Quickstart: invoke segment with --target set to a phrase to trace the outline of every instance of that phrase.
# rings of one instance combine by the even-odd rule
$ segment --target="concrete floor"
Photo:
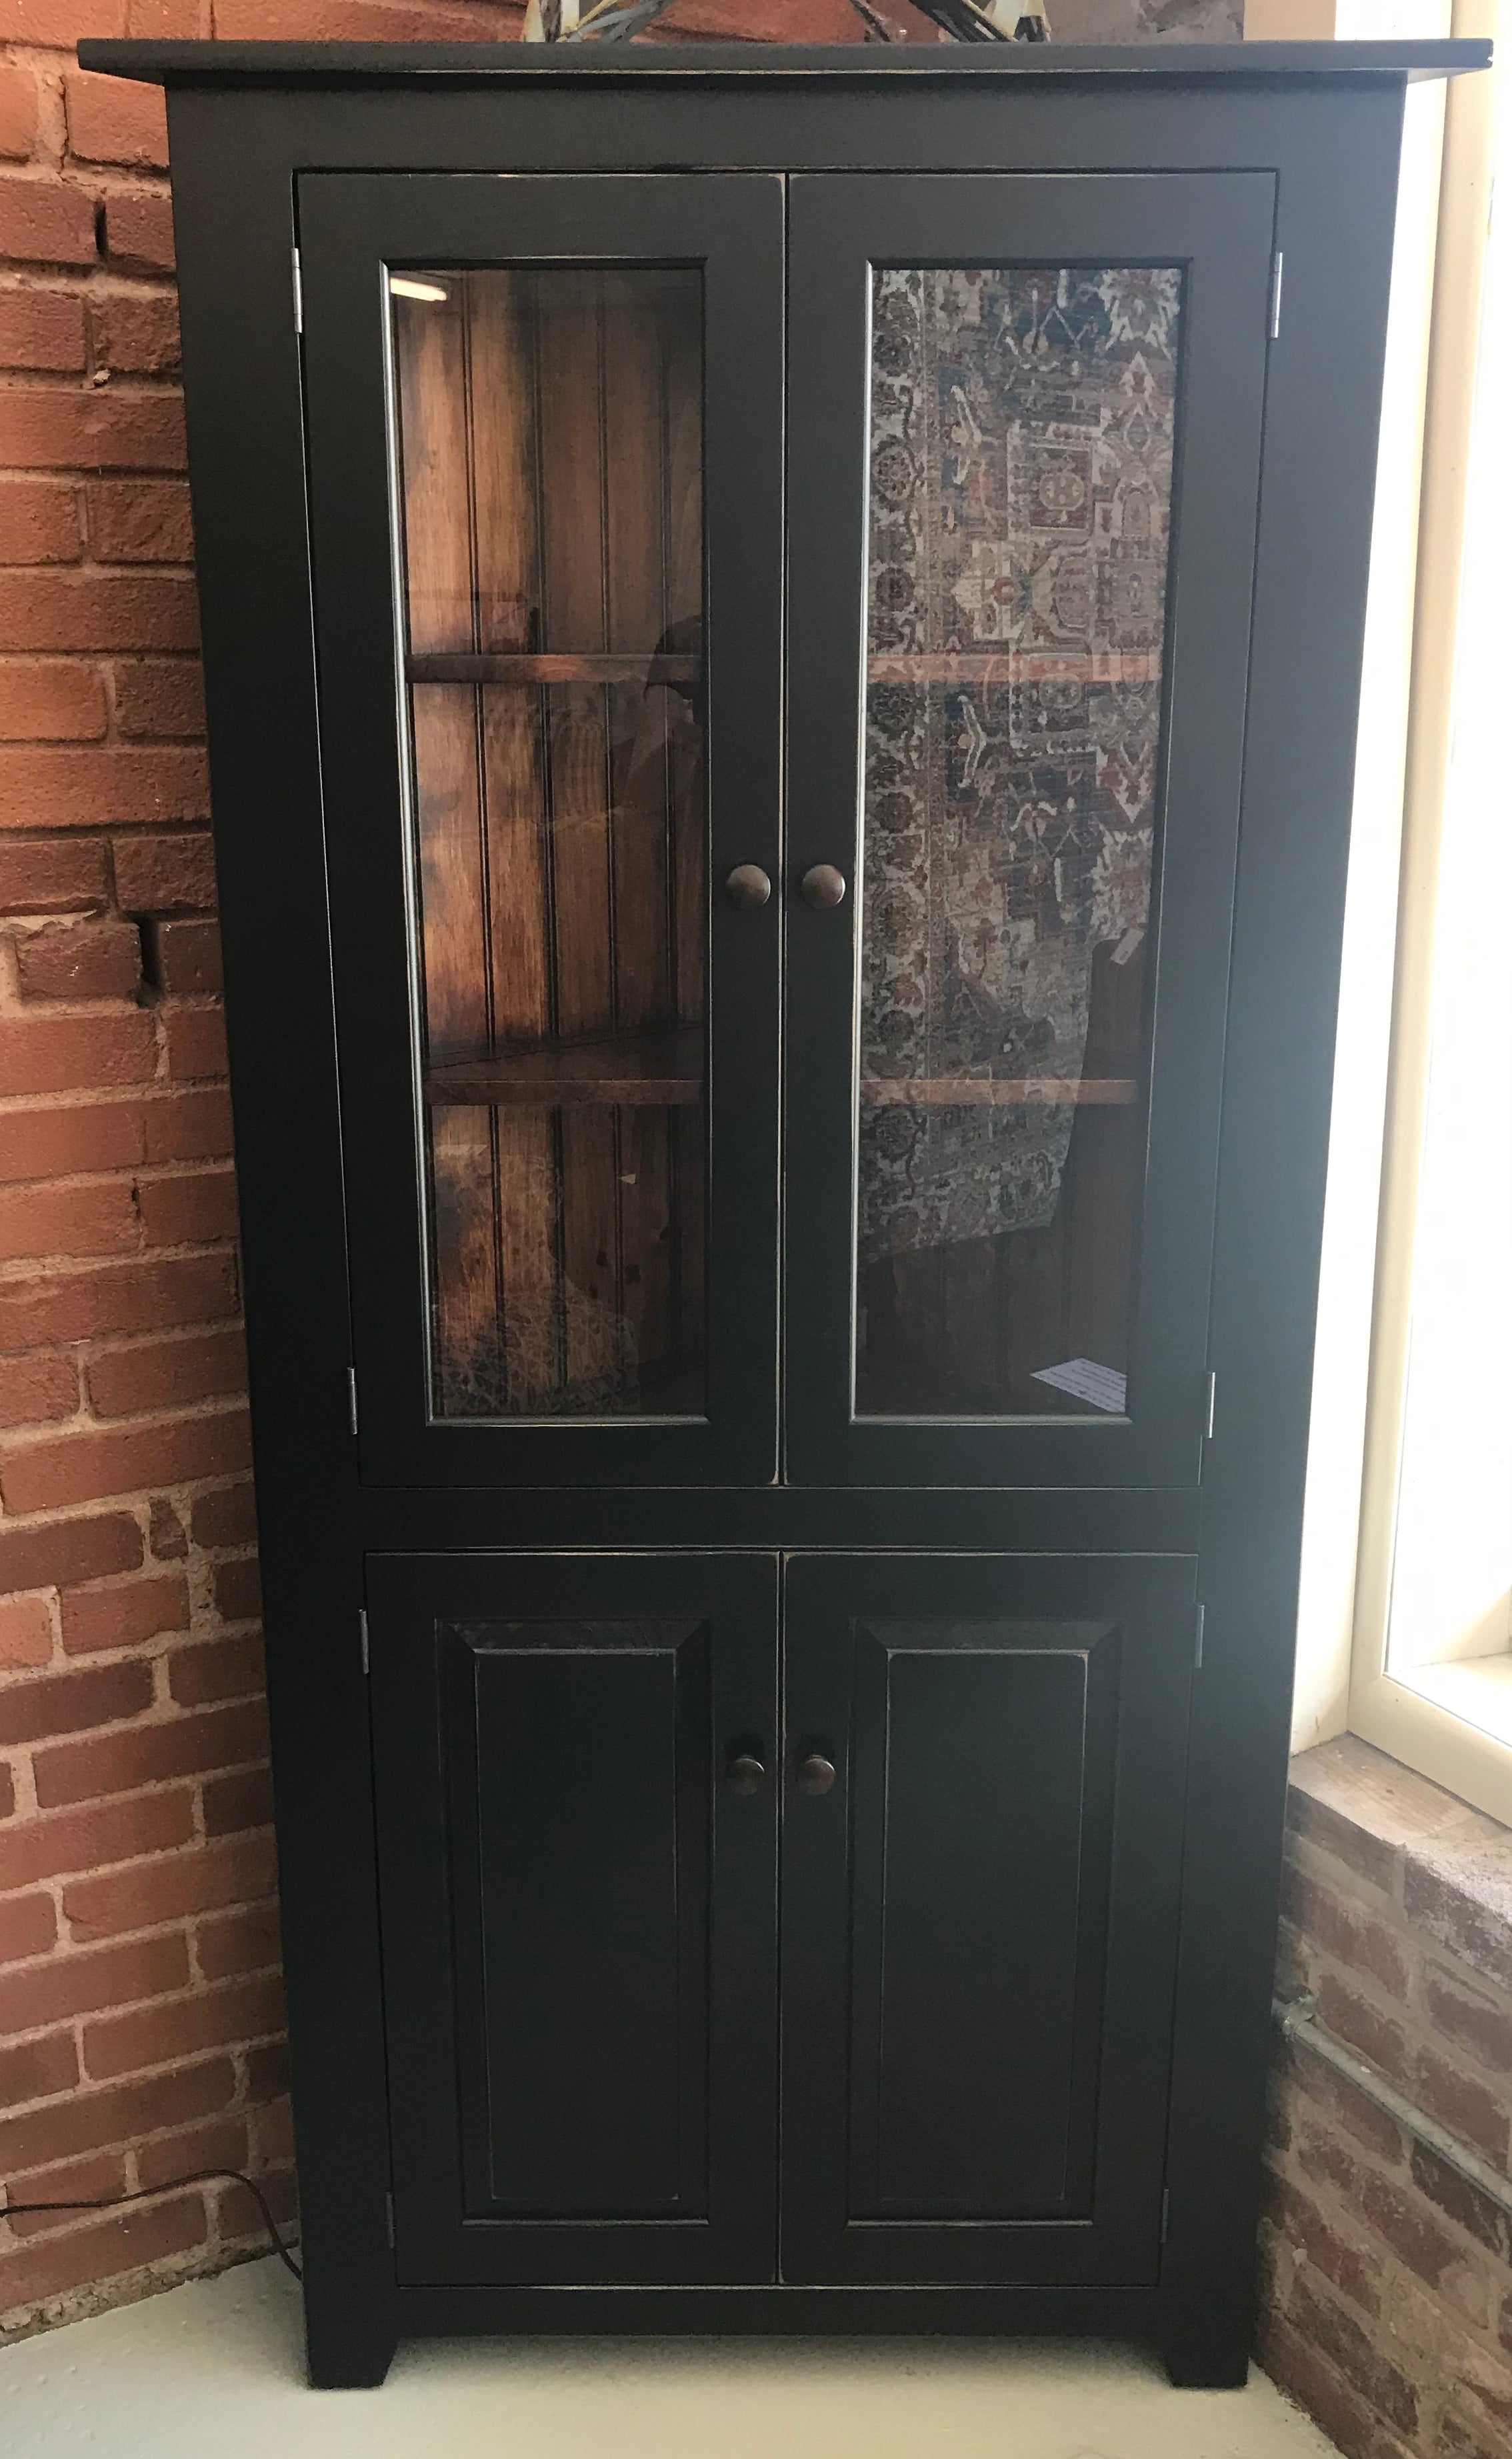
[[[1173,2392],[1151,2359],[1113,2347],[968,2343],[609,2342],[431,2343],[402,2347],[386,2386],[376,2391],[313,2394],[304,2386],[297,2287],[271,2258],[0,2350],[0,2449],[10,2459],[89,2451],[101,2459],[1333,2459],[1331,2444],[1256,2370],[1245,2393]]]

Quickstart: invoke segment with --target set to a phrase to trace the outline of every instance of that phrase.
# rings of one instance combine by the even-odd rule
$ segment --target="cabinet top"
[[[770,83],[821,77],[865,83],[878,77],[929,79],[1032,78],[1092,83],[1138,80],[1147,84],[1307,82],[1366,76],[1428,80],[1481,69],[1491,62],[1489,40],[1325,42],[1321,41],[1121,45],[947,44],[793,47],[748,43],[686,46],[656,43],[539,46],[509,42],[466,44],[81,41],[76,52],[84,69],[178,88],[244,83],[357,88],[446,79],[498,86],[547,75],[612,84],[636,79],[657,83]]]

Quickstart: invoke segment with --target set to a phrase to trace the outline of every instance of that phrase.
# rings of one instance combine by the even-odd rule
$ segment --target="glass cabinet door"
[[[703,1416],[704,1402],[704,806],[703,743],[702,277],[698,269],[446,269],[390,275],[427,1197],[430,1406],[436,1419]]]
[[[724,889],[730,870],[776,874],[780,621],[780,195],[770,179],[396,180],[324,178],[302,184],[317,587],[343,1090],[356,1194],[350,1230],[362,1458],[379,1477],[516,1476],[529,1482],[773,1473],[778,902]],[[393,674],[391,722],[373,685]]]
[[[798,1476],[957,1482],[1191,1482],[1203,1425],[1206,1285],[1240,754],[1272,197],[1270,178],[797,181],[794,200],[793,654],[789,754],[794,1039],[825,1055],[789,1091],[791,1463]]]

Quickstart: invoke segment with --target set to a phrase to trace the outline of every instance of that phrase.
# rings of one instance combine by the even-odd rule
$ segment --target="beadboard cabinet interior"
[[[1179,2382],[1244,2379],[1329,1080],[1396,163],[1405,81],[1481,66],[1479,44],[800,51],[86,44],[87,65],[168,85],[241,1187],[312,2381],[379,2382],[400,2336],[493,2330],[1098,2331],[1152,2338]]]

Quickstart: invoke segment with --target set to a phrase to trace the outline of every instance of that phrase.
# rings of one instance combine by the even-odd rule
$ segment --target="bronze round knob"
[[[834,865],[819,864],[807,871],[800,884],[800,892],[807,904],[815,909],[830,909],[840,906],[848,890],[844,874]]]
[[[760,1791],[766,1777],[766,1770],[762,1760],[752,1753],[743,1752],[731,1756],[726,1768],[726,1779],[735,1793],[749,1797]]]
[[[725,893],[731,904],[743,911],[757,911],[766,906],[771,896],[771,882],[767,873],[758,865],[746,863],[733,868],[725,881]]]
[[[832,1761],[819,1751],[808,1753],[799,1762],[796,1773],[800,1789],[807,1795],[817,1797],[825,1795],[833,1787],[836,1777],[836,1770]]]

